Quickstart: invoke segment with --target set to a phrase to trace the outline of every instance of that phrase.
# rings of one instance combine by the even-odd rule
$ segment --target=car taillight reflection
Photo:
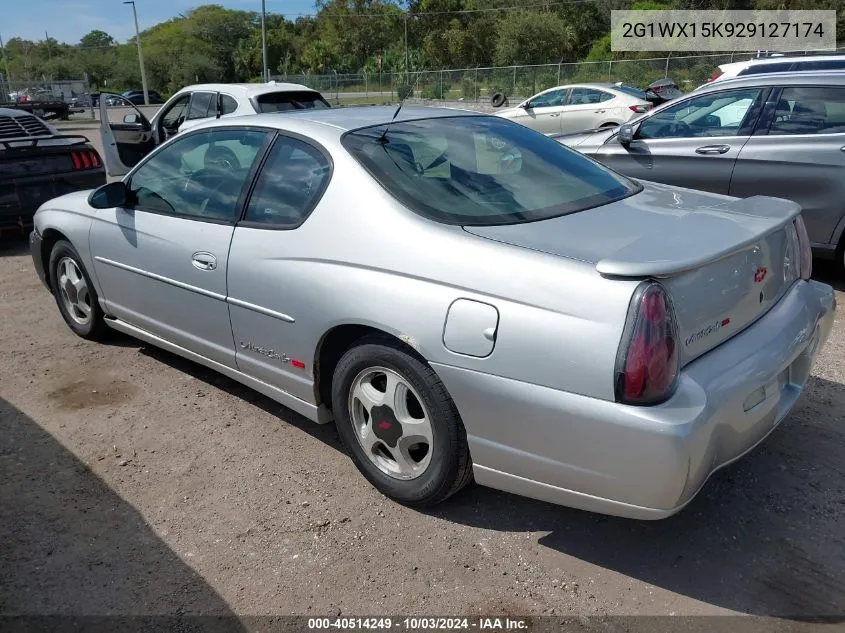
[[[647,104],[629,105],[629,109],[636,113],[644,113],[648,111],[653,108],[653,104]]]
[[[665,401],[673,393],[679,372],[679,359],[676,321],[670,300],[663,286],[651,280],[640,285],[634,294],[616,364],[616,400],[625,404],[648,405]]]
[[[71,152],[71,158],[74,170],[78,170],[98,168],[102,165],[101,160],[97,152],[91,149],[86,149],[84,150],[75,150]]]

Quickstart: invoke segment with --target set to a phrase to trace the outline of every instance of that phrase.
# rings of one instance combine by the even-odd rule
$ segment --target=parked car
[[[178,135],[141,161],[121,182],[52,200],[39,209],[31,239],[33,261],[68,325],[79,337],[96,339],[110,327],[210,367],[320,423],[333,419],[360,472],[383,493],[404,504],[429,505],[444,500],[470,480],[531,497],[599,512],[648,519],[667,517],[689,502],[714,470],[743,455],[771,432],[796,403],[834,320],[835,297],[831,286],[810,280],[811,256],[798,204],[766,196],[742,200],[628,179],[532,130],[495,116],[445,109],[358,107],[211,120]]]
[[[835,55],[811,55],[791,56],[779,55],[759,58],[719,65],[717,70],[709,79],[707,84],[737,77],[758,74],[787,72],[792,71],[808,71],[845,70],[845,55],[841,54]]]
[[[15,234],[22,237],[28,235],[33,225],[33,216],[37,208],[46,201],[66,193],[94,188],[106,182],[105,172],[99,155],[86,137],[77,135],[64,135],[48,123],[27,112],[12,109],[0,108],[0,237]]]
[[[145,105],[144,90],[131,90],[123,93],[122,96],[134,105]],[[153,90],[148,90],[147,94],[148,98],[149,104],[163,104],[164,102],[160,94]]]
[[[555,134],[609,127],[614,127],[651,108],[652,104],[635,88],[636,94],[612,84],[595,83],[560,86],[546,90],[524,101],[515,107],[499,110],[495,114],[503,118],[509,119],[545,134]]]
[[[114,114],[101,107],[101,131],[105,149],[105,159],[109,175],[116,176],[125,174],[144,156],[158,145],[176,134],[211,118],[311,109],[330,108],[329,104],[319,92],[302,85],[272,82],[258,84],[207,84],[187,86],[176,93],[150,120],[139,110],[124,115],[121,123],[113,123]]]
[[[845,261],[845,94],[845,72],[831,71],[754,75],[717,82],[657,108],[629,124],[630,128],[583,135],[558,136],[558,140],[630,177],[736,196],[773,195],[800,203],[815,255]]]

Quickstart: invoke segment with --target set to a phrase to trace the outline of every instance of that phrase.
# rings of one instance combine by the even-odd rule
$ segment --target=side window
[[[798,62],[795,66],[795,70],[828,70],[845,69],[845,59],[830,59],[828,60],[818,60],[806,62]]]
[[[238,200],[251,169],[268,137],[268,133],[261,131],[217,128],[204,132],[190,135],[172,142],[153,155],[132,175],[129,183],[130,199],[136,209],[171,215],[227,222],[233,222],[236,218]]]
[[[190,120],[194,119],[207,118],[210,107],[212,111],[214,111],[213,104],[214,98],[214,94],[209,92],[195,92],[192,95],[187,118]]]
[[[573,88],[571,91],[568,105],[575,105],[594,104],[609,100],[615,97],[611,94],[598,89],[588,88]]]
[[[769,129],[769,135],[826,134],[845,133],[845,87],[794,87],[783,89],[775,111],[775,115]]]
[[[167,112],[163,114],[161,121],[164,128],[174,130],[185,120],[185,116],[190,95],[189,94],[181,97],[174,102],[169,108]]]
[[[750,134],[751,128],[761,109],[763,88],[749,88],[708,94],[686,100],[668,107],[657,113],[642,123],[637,132],[637,138],[645,139],[713,137],[726,136],[744,136]]]
[[[295,228],[303,222],[319,200],[328,181],[331,169],[327,158],[313,146],[293,138],[279,137],[271,151],[259,177],[247,209],[245,221],[271,225],[276,228]]]
[[[553,90],[542,94],[536,97],[532,98],[530,103],[531,108],[560,106],[565,105],[568,89],[562,89],[560,90]]]
[[[222,109],[222,114],[229,114],[233,112],[237,109],[238,105],[236,100],[230,96],[224,94],[221,95]]]

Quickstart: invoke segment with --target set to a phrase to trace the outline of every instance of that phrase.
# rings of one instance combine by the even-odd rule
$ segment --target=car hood
[[[800,212],[799,205],[782,199],[759,196],[741,199],[650,182],[640,181],[644,188],[640,193],[603,206],[546,220],[501,226],[465,226],[464,230],[477,236],[513,245],[594,264],[599,273],[607,275],[636,276],[663,276],[695,268],[736,251],[754,242]]]

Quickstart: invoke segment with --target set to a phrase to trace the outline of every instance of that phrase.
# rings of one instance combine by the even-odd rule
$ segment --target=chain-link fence
[[[15,78],[9,79],[0,73],[0,105],[11,104],[24,107],[45,118],[65,118],[75,112],[81,112],[90,107],[89,86],[86,79],[70,79],[56,80],[45,78],[38,80],[20,80]]]
[[[338,103],[391,103],[411,93],[414,98],[470,102],[486,102],[495,94],[501,92],[512,101],[529,97],[545,89],[568,83],[597,82],[622,82],[643,88],[655,80],[667,77],[673,80],[682,91],[689,91],[707,81],[722,64],[751,59],[755,55],[747,53],[728,53],[690,56],[671,56],[658,58],[576,62],[527,66],[492,67],[423,71],[413,71],[408,73],[316,74],[274,76],[275,80],[303,84],[320,91],[329,99]]]

